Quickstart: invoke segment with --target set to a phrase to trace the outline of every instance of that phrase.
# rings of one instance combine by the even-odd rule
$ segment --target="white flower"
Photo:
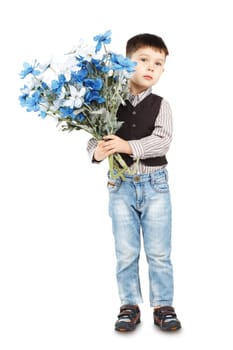
[[[60,74],[64,74],[64,77],[65,75],[67,81],[69,81],[71,77],[71,71],[73,71],[74,72],[79,70],[80,69],[77,65],[77,61],[75,57],[76,56],[71,56],[67,58],[66,59],[64,62],[58,62],[56,65],[56,71],[60,72],[58,73]]]
[[[70,93],[69,99],[65,100],[63,106],[74,108],[74,107],[79,108],[83,105],[84,98],[83,98],[86,92],[86,91],[85,87],[81,87],[79,90],[74,87],[75,86],[70,85],[69,87]]]
[[[44,73],[48,68],[51,64],[53,60],[53,58],[51,55],[50,59],[43,63],[41,64],[40,62],[38,68],[40,69],[41,73]]]
[[[77,56],[85,57],[86,60],[89,61],[94,57],[96,56],[95,51],[95,50],[94,46],[88,46],[85,44],[83,39],[80,39],[78,45],[74,46],[73,47],[67,54],[68,55],[73,55],[75,54]]]

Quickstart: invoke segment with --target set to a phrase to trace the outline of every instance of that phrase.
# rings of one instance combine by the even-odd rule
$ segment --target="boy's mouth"
[[[152,77],[148,75],[146,75],[145,74],[144,79],[148,80],[152,80]]]

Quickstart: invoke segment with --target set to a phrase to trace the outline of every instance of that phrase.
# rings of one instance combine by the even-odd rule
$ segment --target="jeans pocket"
[[[112,192],[117,192],[120,187],[121,183],[121,179],[120,178],[114,179],[113,179],[109,177],[108,178],[107,187],[109,192],[114,193]]]
[[[157,192],[161,193],[165,193],[169,192],[169,187],[167,173],[166,171],[160,171],[162,172],[158,172],[158,173],[153,179],[152,177],[151,184],[152,188]]]

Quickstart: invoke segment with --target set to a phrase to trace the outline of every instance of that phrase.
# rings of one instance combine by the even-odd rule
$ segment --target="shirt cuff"
[[[142,158],[144,154],[142,145],[140,141],[132,140],[134,141],[128,141],[131,147],[132,151],[132,155],[131,155],[133,159]]]

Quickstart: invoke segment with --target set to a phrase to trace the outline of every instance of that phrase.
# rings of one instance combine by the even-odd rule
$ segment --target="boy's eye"
[[[140,61],[144,63],[149,61],[148,58],[146,58],[142,57],[141,59],[140,57]],[[155,66],[162,66],[162,63],[160,62],[155,62]]]

